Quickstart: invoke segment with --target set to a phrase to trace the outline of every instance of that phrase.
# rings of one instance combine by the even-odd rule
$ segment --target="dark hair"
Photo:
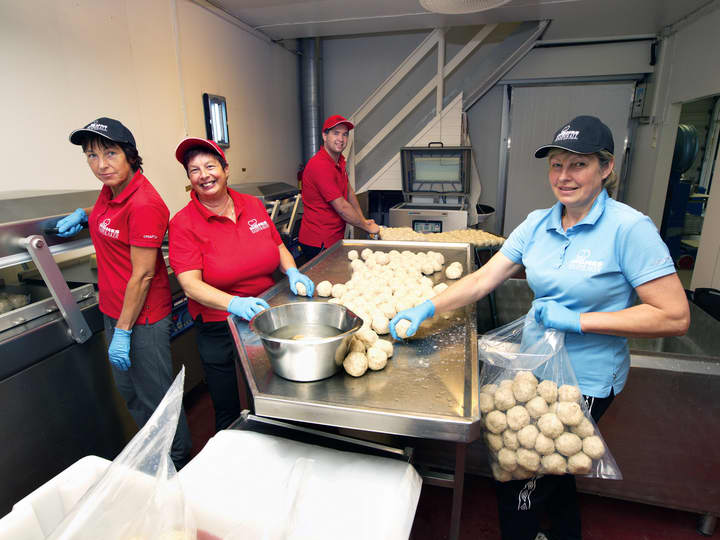
[[[133,172],[143,171],[142,166],[143,161],[136,147],[127,143],[113,141],[102,136],[93,134],[85,134],[81,144],[84,153],[96,146],[103,150],[115,146],[119,147],[123,152]]]
[[[186,173],[189,177],[188,164],[192,159],[198,155],[204,154],[209,155],[215,157],[220,164],[223,169],[227,168],[228,165],[226,160],[218,153],[210,150],[209,148],[202,146],[194,146],[187,150],[183,156],[183,165],[186,171]]]

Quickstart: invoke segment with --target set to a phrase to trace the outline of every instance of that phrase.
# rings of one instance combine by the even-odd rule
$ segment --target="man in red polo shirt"
[[[322,131],[323,146],[308,162],[303,172],[302,197],[304,211],[299,234],[299,241],[304,255],[310,259],[320,252],[343,238],[346,224],[350,224],[372,234],[378,234],[379,228],[373,219],[365,219],[356,196],[349,183],[345,159],[342,153],[347,145],[349,132],[355,126],[340,115],[334,115],[325,120]]]

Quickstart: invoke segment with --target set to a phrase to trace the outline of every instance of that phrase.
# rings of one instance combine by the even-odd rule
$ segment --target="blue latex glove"
[[[287,273],[291,291],[297,296],[297,282],[302,283],[306,287],[307,295],[308,297],[312,297],[314,292],[314,283],[305,275],[301,273],[295,268],[287,268],[286,274]]]
[[[407,331],[407,336],[409,337],[415,334],[420,324],[425,320],[433,316],[435,312],[435,307],[431,300],[427,300],[422,303],[412,308],[401,311],[391,320],[389,326],[390,332],[394,339],[398,340],[402,338],[397,337],[395,326],[402,319],[410,320],[411,324]]]
[[[256,297],[242,297],[234,296],[227,307],[229,312],[246,320],[250,320],[255,315],[266,309],[270,308],[269,304],[264,300]]]
[[[122,371],[127,371],[131,365],[129,357],[132,330],[127,330],[115,328],[113,333],[113,337],[108,350],[108,356],[110,361],[113,366]]]
[[[63,237],[65,238],[74,236],[88,223],[88,217],[84,209],[79,208],[67,216],[59,220],[56,224],[58,231],[57,236]]]
[[[580,313],[571,310],[553,300],[539,299],[533,302],[535,313],[535,320],[547,328],[551,328],[565,332],[569,332],[582,334],[580,319]]]

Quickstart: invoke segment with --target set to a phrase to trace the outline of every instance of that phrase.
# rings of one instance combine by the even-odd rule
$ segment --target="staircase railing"
[[[445,81],[491,34],[498,27],[497,23],[483,26],[446,65],[445,60],[445,29],[434,29],[376,90],[375,89],[351,116],[350,120],[357,126],[383,101],[428,54],[437,48],[437,66],[435,75],[361,148],[356,148],[355,130],[351,131],[346,154],[351,185],[356,186],[355,174],[357,165],[364,159],[428,97],[432,92],[436,91],[435,116],[442,114],[445,91]],[[469,99],[464,101],[464,111],[481,97],[529,52],[547,27],[549,21],[539,21],[537,27],[513,54],[503,60],[497,67],[471,94]]]

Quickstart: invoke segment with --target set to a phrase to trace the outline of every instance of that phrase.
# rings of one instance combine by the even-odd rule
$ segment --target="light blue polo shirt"
[[[564,232],[561,222],[563,205],[559,202],[549,209],[533,211],[510,235],[500,251],[514,262],[525,266],[528,284],[538,298],[552,299],[576,312],[597,312],[618,311],[636,304],[635,287],[657,278],[674,273],[675,268],[667,247],[660,237],[654,224],[648,217],[626,205],[611,199],[604,188],[596,199],[588,215],[580,222]],[[623,388],[629,372],[630,362],[627,340],[621,337],[587,333],[582,335],[567,332],[565,344],[583,394],[598,397],[608,397],[612,388],[617,395]]]

